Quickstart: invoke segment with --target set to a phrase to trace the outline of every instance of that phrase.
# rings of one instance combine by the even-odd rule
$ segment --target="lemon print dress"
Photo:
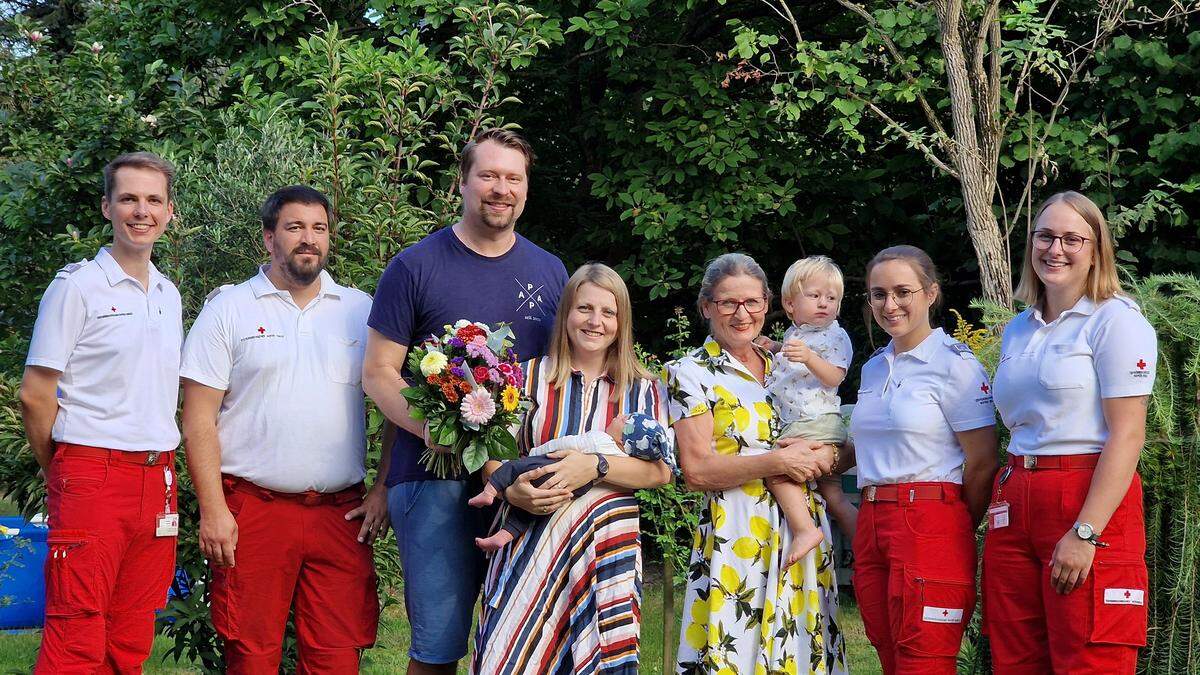
[[[814,490],[809,498],[812,517],[825,534],[825,541],[792,567],[783,570],[784,555],[790,537],[785,519],[760,478],[738,487],[709,493],[695,534],[684,602],[677,665],[678,674],[709,673],[720,675],[835,674],[847,672],[843,637],[836,622],[837,596],[833,559],[827,544],[831,538],[823,500]],[[710,336],[701,348],[666,365],[669,416],[671,423],[711,411],[714,421],[714,452],[727,455],[741,454],[745,449],[769,450],[779,430],[767,391],[743,364],[730,356]],[[762,352],[769,372],[772,357]]]

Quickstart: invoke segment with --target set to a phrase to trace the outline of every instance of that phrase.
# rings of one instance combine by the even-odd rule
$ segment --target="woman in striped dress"
[[[505,508],[520,508],[537,515],[550,513],[491,557],[484,585],[471,669],[476,675],[545,673],[613,675],[638,672],[640,617],[641,563],[638,508],[633,490],[663,486],[672,476],[666,463],[616,456],[603,457],[570,450],[550,454],[559,462],[524,474],[504,492]],[[581,266],[567,283],[560,301],[548,356],[524,363],[525,392],[533,403],[516,435],[523,454],[551,440],[607,429],[615,418],[635,413],[647,414],[667,426],[662,385],[634,357],[629,294],[619,275],[602,264]],[[570,491],[596,480],[595,486],[575,500]],[[541,488],[530,482],[546,475]]]

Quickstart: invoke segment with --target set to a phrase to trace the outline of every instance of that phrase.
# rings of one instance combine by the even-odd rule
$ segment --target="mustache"
[[[321,251],[317,247],[304,245],[300,245],[293,249],[291,253],[293,255],[304,254],[306,253],[321,256]]]

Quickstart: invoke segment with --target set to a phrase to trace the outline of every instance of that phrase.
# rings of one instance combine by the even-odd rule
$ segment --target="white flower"
[[[36,43],[43,41],[47,36],[47,35],[40,31],[34,30],[29,33],[28,37],[31,42]]]
[[[152,114],[148,114],[141,117],[141,121],[147,124],[152,127],[156,127],[158,119]]]
[[[430,350],[422,359],[420,363],[420,370],[425,377],[440,374],[446,367],[448,360],[444,353],[434,350]]]
[[[103,45],[98,42],[93,42],[90,47],[91,51],[95,54],[99,54],[103,49]]]

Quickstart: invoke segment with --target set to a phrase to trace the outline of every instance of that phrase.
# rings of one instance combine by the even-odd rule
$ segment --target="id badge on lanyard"
[[[998,483],[997,488],[996,500],[990,504],[987,511],[988,523],[988,529],[999,529],[1008,526],[1010,522],[1009,505],[1007,501],[1000,500],[1004,483],[1008,480],[1012,472],[1012,466],[1006,466],[1001,472]]]
[[[156,537],[174,537],[178,535],[179,525],[179,514],[172,511],[170,503],[173,490],[174,476],[169,464],[164,466],[165,498],[164,511],[156,516]]]

